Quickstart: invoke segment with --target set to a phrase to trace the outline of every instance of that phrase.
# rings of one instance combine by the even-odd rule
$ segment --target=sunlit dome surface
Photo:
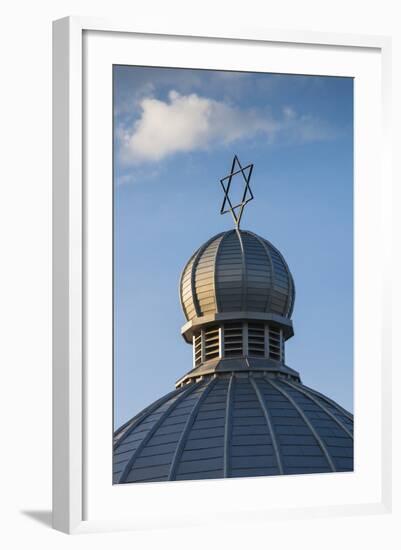
[[[198,249],[190,259],[183,272],[180,284],[181,303],[187,320],[207,314],[240,311],[272,313],[291,318],[295,294],[294,283],[289,269],[281,253],[268,241],[249,231],[239,230],[231,230],[215,236]]]

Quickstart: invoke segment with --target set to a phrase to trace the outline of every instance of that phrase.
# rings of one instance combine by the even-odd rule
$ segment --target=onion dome
[[[179,288],[182,308],[187,321],[181,330],[185,341],[194,345],[194,368],[178,381],[177,386],[201,374],[247,369],[282,372],[299,381],[298,373],[284,364],[284,342],[294,335],[291,318],[295,297],[295,287],[292,275],[282,254],[268,241],[252,232],[238,228],[213,236],[193,254],[182,271]]]
[[[281,378],[257,374],[232,374],[212,375],[196,383],[181,387],[155,402],[124,425],[115,433],[114,452],[114,483],[119,483],[294,474],[349,471],[353,469],[353,417],[330,399],[304,385]]]
[[[293,310],[295,294],[294,282],[289,269],[281,253],[268,241],[251,232],[237,229],[218,234],[210,239],[193,254],[183,270],[180,285],[180,294],[182,307],[187,320],[210,314],[242,311],[274,314],[290,318]]]

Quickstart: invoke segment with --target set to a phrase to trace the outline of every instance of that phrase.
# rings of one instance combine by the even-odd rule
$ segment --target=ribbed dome
[[[171,392],[148,407],[119,429],[115,434],[114,463],[114,482],[119,483],[269,475],[348,471],[353,470],[353,417],[330,399],[303,385],[280,376],[271,376],[254,373],[231,374],[210,376]]]
[[[249,231],[241,230],[230,230],[213,237],[195,252],[186,265],[181,276],[180,287],[181,304],[188,321],[209,314],[232,312],[245,312],[268,313],[290,318],[292,313],[295,295],[294,282],[288,267],[281,253],[268,241]]]
[[[327,397],[303,385],[299,373],[286,363],[285,346],[294,333],[291,317],[294,305],[295,291],[292,275],[281,253],[268,241],[252,232],[239,229],[244,207],[254,197],[249,185],[253,165],[243,167],[235,155],[230,174],[219,181],[225,193],[220,213],[232,212],[236,228],[216,235],[195,252],[184,267],[179,284],[180,300],[187,321],[180,331],[185,341],[193,347],[192,367],[176,381],[176,389],[147,407],[115,432],[113,458],[113,483],[121,483],[244,477],[348,471],[353,471],[353,416]],[[240,174],[243,187],[242,199],[238,204],[232,197],[232,179]]]

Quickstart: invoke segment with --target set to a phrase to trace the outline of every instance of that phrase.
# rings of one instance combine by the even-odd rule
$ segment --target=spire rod
[[[239,229],[243,211],[247,203],[251,201],[254,197],[250,185],[250,180],[254,166],[252,163],[244,167],[243,168],[236,154],[234,156],[231,168],[231,172],[226,176],[219,180],[224,191],[224,197],[220,212],[221,215],[230,212],[233,217],[236,229]],[[243,183],[244,189],[242,199],[239,203],[233,205],[232,199],[230,197],[230,193],[233,177],[241,174],[243,179]]]

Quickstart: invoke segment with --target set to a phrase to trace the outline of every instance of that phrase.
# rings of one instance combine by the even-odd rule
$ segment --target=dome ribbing
[[[333,401],[303,385],[280,377],[244,373],[205,377],[200,381],[175,390],[148,407],[116,432],[114,447],[114,483],[120,483],[251,476],[349,471],[353,469],[353,417]]]
[[[180,294],[182,307],[187,321],[210,314],[242,311],[275,314],[283,317],[290,318],[293,310],[295,294],[294,282],[289,269],[281,253],[268,241],[251,232],[237,229],[216,235],[195,252],[183,270],[180,283]]]

